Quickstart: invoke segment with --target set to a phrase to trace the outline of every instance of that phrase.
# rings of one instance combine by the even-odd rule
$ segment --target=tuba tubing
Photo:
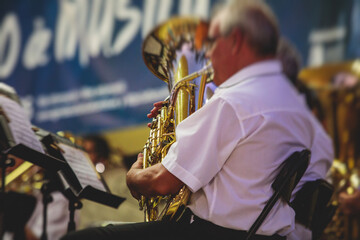
[[[205,50],[198,47],[199,32],[207,32],[199,29],[207,26],[204,22],[196,18],[178,17],[169,20],[156,28],[145,38],[143,45],[143,57],[146,65],[155,75],[168,84],[169,90],[169,97],[165,101],[157,116],[152,121],[149,136],[143,150],[143,169],[163,161],[170,147],[176,140],[175,130],[178,124],[202,106],[204,91],[206,83],[210,82],[212,77],[212,66],[209,60],[205,58]],[[149,198],[142,196],[139,202],[140,209],[144,211],[144,221],[177,221],[181,216],[191,196],[191,191],[184,185],[176,195],[160,196]],[[189,69],[201,69],[189,74]]]

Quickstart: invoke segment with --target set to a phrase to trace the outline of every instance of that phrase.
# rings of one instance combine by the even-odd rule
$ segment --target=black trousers
[[[90,228],[79,231],[72,232],[64,236],[61,240],[107,240],[130,240],[158,239],[162,240],[169,239],[173,240],[177,239],[188,240],[194,239],[199,240],[198,236],[204,237],[204,239],[216,240],[225,239],[245,239],[246,233],[245,231],[234,230],[222,227],[196,217],[194,217],[192,223],[190,223],[191,214],[185,214],[187,215],[177,222],[168,222],[164,221],[154,222],[147,222],[113,225],[109,225],[105,227],[100,227]],[[287,238],[276,235],[272,236],[266,236],[256,235],[251,240],[284,240]]]

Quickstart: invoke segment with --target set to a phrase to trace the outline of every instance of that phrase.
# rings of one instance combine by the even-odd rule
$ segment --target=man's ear
[[[233,46],[232,51],[233,54],[236,54],[240,52],[243,44],[244,38],[244,36],[240,29],[236,28],[234,28],[231,34],[233,42]]]

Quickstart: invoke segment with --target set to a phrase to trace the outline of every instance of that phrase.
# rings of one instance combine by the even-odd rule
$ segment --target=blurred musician
[[[359,118],[357,108],[357,100],[356,98],[351,101],[346,102],[350,107],[352,104],[352,108],[348,107],[342,114],[343,114],[344,121],[343,126],[339,126],[339,131],[344,132],[348,132],[347,140],[341,138],[340,144],[342,144],[342,155],[339,157],[343,158],[347,155],[343,154],[349,152],[351,153],[347,156],[349,162],[350,158],[357,160],[360,156],[360,152],[359,147],[360,143],[358,121]],[[360,216],[360,195],[359,182],[354,182],[357,184],[349,184],[349,186],[353,191],[350,192],[344,191],[339,194],[339,209],[346,215],[356,216]],[[342,91],[344,95],[352,96],[351,94],[357,91],[359,85],[360,79],[355,75],[351,73],[347,72],[340,72],[334,76],[332,81],[333,86],[341,93]],[[358,171],[359,165],[358,163],[353,166],[354,169],[351,169],[348,165],[348,170],[349,172],[353,171],[357,173]],[[355,179],[359,178],[357,174],[356,175]]]
[[[281,63],[275,59],[279,34],[276,19],[268,6],[263,1],[247,0],[233,1],[217,12],[211,22],[208,37],[208,55],[212,62],[214,73],[214,82],[218,87],[211,99],[200,109],[181,122],[176,129],[176,141],[170,148],[168,153],[162,162],[145,169],[142,168],[143,155],[139,154],[137,160],[127,174],[127,185],[135,198],[174,194],[185,184],[192,192],[187,211],[178,222],[157,221],[93,228],[71,233],[65,236],[62,240],[79,239],[197,239],[199,235],[205,239],[244,239],[246,232],[255,220],[272,194],[271,185],[282,162],[295,151],[307,148],[312,152],[311,163],[297,189],[306,181],[324,177],[330,166],[333,158],[331,140],[326,134],[321,125],[299,99],[296,91],[282,73]],[[295,221],[293,208],[279,200],[252,239],[285,239],[294,229]],[[287,239],[301,239],[300,233]]]
[[[97,172],[102,173],[105,171],[109,163],[110,151],[111,153],[110,148],[107,141],[102,137],[97,135],[87,135],[83,137],[82,141],[82,145],[86,152],[87,152],[97,171]]]
[[[37,198],[37,203],[34,211],[25,228],[26,232],[27,240],[39,240],[45,239],[44,237],[45,235],[47,240],[57,240],[63,235],[67,232],[70,215],[68,210],[69,206],[68,200],[59,189],[62,189],[55,184],[59,184],[58,183],[54,176],[46,176],[44,180],[49,182],[46,186],[46,190],[44,185],[40,190],[34,190],[33,195]],[[46,232],[44,232],[44,203],[47,204],[46,217]],[[79,219],[78,212],[75,212],[75,222],[78,223]]]
[[[355,190],[355,192],[351,194],[349,194],[345,192],[340,193],[339,198],[339,202],[341,211],[346,215],[360,215],[360,192],[359,190]]]
[[[318,98],[316,93],[302,82],[302,81],[298,79],[298,75],[301,69],[301,56],[296,47],[289,40],[284,37],[281,37],[278,44],[277,53],[277,58],[281,61],[284,74],[285,74],[290,81],[299,92],[301,96],[306,103],[309,108],[323,125],[325,128],[325,122],[324,111]]]
[[[308,108],[321,123],[325,127],[323,111],[321,104],[314,91],[305,85],[302,81],[298,79],[298,75],[300,71],[301,67],[301,56],[296,48],[289,40],[282,36],[279,40],[277,51],[277,57],[282,64],[283,72],[294,87],[295,87],[299,94],[299,98]],[[311,230],[306,227],[302,224],[296,222],[295,230],[288,235],[288,239],[299,239],[297,240],[306,239],[312,239],[312,234]],[[325,175],[322,175],[321,179],[325,179]]]

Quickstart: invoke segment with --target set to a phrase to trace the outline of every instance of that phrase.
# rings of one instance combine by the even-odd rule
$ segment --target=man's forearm
[[[182,182],[169,172],[167,170],[161,163],[156,164],[145,169],[142,168],[142,154],[139,154],[138,159],[133,165],[128,172],[126,178],[127,184],[133,196],[139,200],[141,194],[147,197],[151,197],[155,196],[172,194],[178,192],[183,185]]]

